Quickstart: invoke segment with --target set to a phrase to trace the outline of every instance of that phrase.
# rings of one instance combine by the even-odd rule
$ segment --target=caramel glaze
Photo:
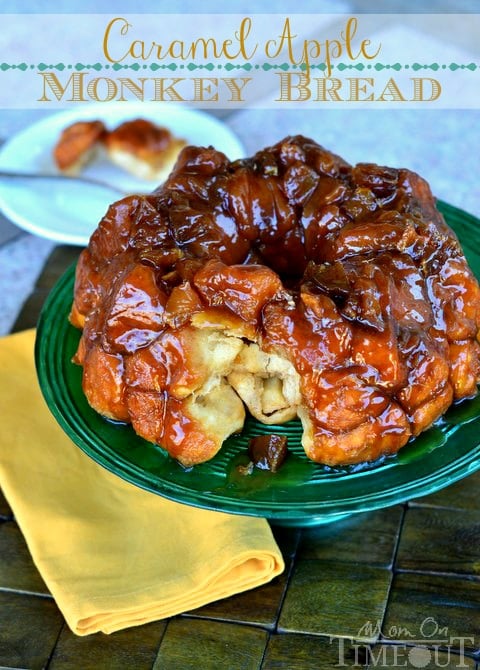
[[[168,129],[157,125],[145,119],[135,119],[124,122],[105,136],[105,143],[108,148],[116,148],[128,151],[143,158],[157,155],[169,147],[173,139],[172,135]]]
[[[309,458],[328,464],[354,463],[393,453],[438,418],[454,400],[475,394],[480,380],[480,290],[456,238],[438,212],[428,184],[412,171],[362,163],[353,167],[308,138],[292,136],[248,159],[232,162],[213,148],[185,147],[167,181],[149,196],[132,195],[111,205],[79,261],[71,321],[84,330],[76,360],[84,366],[84,389],[91,405],[105,416],[132,423],[139,435],[160,444],[185,465],[208,459],[219,449],[185,409],[184,388],[198,387],[207,374],[196,362],[189,340],[195,315],[205,324],[224,328],[290,360],[300,376],[302,404],[298,412],[311,431],[304,445]]]
[[[98,142],[103,141],[107,133],[106,129],[102,121],[96,120],[92,121],[81,121],[74,123],[63,130],[58,141],[55,146],[53,152],[53,158],[59,170],[66,171],[80,169],[83,163],[88,160],[90,151],[94,149]]]

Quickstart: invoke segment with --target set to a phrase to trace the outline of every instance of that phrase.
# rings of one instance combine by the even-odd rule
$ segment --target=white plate
[[[101,119],[110,130],[123,121],[136,118],[146,118],[168,128],[174,135],[184,139],[190,144],[205,146],[212,145],[233,160],[245,156],[244,149],[238,138],[224,123],[204,112],[166,104],[126,103],[107,103],[77,107],[52,116],[34,124],[17,134],[4,144],[0,152],[0,170],[53,174],[58,173],[52,157],[52,150],[63,128],[78,120],[87,119]],[[6,216],[23,229],[43,237],[67,244],[85,245],[110,203],[121,197],[110,191],[84,185],[51,180],[16,180],[0,179],[0,207]],[[83,170],[82,175],[96,178],[116,186],[128,193],[152,191],[158,184],[139,180],[101,157]]]

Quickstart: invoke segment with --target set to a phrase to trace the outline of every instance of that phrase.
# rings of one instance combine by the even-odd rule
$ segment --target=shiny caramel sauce
[[[130,120],[123,123],[107,134],[105,141],[107,146],[114,146],[130,152],[139,156],[146,156],[164,151],[170,144],[172,140],[172,136],[170,132],[167,128],[161,127],[145,119],[138,119]]]
[[[246,341],[257,341],[264,352],[278,353],[291,361],[300,377],[302,411],[312,426],[307,456],[327,464],[360,462],[394,452],[438,418],[454,399],[474,395],[480,378],[480,288],[466,262],[456,236],[443,221],[427,183],[413,172],[365,163],[352,166],[306,137],[290,137],[248,159],[232,162],[213,148],[186,147],[168,180],[149,196],[132,195],[112,205],[93,235],[78,264],[72,322],[84,330],[77,361],[84,365],[84,389],[91,404],[105,416],[131,421],[138,434],[165,447],[176,458],[187,464],[211,457],[216,448],[176,390],[196,384],[195,362],[189,352],[188,330],[195,317],[221,330],[227,328]]]

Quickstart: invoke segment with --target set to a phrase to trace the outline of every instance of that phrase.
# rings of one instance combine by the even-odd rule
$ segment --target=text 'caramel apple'
[[[105,417],[130,423],[140,436],[163,447],[185,467],[212,459],[228,436],[242,430],[246,408],[260,422],[275,425],[299,416],[303,426],[302,446],[311,460],[328,465],[354,464],[394,453],[440,417],[455,400],[475,395],[480,378],[480,287],[468,266],[456,236],[441,217],[427,182],[412,171],[362,163],[354,167],[308,138],[291,136],[249,158],[232,162],[214,148],[184,147],[169,178],[150,195],[133,195],[112,204],[78,262],[71,322],[83,330],[75,361],[83,366],[83,388],[90,405]]]

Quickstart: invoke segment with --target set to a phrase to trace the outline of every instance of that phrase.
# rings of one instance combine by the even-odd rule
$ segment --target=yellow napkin
[[[39,391],[33,362],[34,331],[30,330],[0,339],[0,484],[22,530],[35,563],[73,632],[83,635],[100,631],[107,633],[170,616],[266,583],[284,570],[283,559],[265,520],[201,510],[172,502],[128,484],[96,464],[68,439],[49,412]]]

